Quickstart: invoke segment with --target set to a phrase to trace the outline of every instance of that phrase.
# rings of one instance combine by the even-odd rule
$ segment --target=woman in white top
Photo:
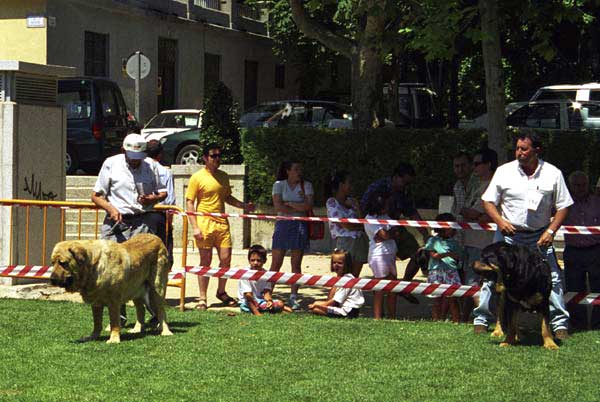
[[[357,223],[341,223],[329,222],[330,233],[333,240],[335,249],[347,251],[352,259],[352,268],[351,272],[355,277],[359,277],[363,264],[367,262],[368,247],[368,241],[364,232],[363,224]],[[352,190],[351,177],[348,171],[337,171],[330,178],[326,193],[333,195],[326,201],[327,213],[328,218],[357,218],[361,217],[360,207],[358,201],[350,196]]]
[[[302,179],[302,167],[300,163],[291,161],[284,161],[280,166],[276,181],[273,186],[272,194],[274,206],[280,216],[307,216],[307,211],[312,209],[314,192],[311,183]],[[276,220],[272,244],[272,260],[271,271],[279,271],[281,267],[287,250],[291,250],[291,268],[293,273],[301,273],[301,266],[304,250],[309,247],[308,226],[306,221]],[[299,285],[292,285],[291,294],[289,304],[293,309],[300,309],[297,299]]]

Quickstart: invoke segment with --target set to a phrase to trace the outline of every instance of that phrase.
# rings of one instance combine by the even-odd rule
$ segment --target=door
[[[176,76],[177,54],[177,41],[163,38],[158,38],[158,65],[157,69],[158,73],[157,92],[157,113],[162,111],[176,108]]]
[[[257,105],[257,90],[258,68],[258,62],[252,61],[245,61],[244,89],[244,111],[252,107]]]

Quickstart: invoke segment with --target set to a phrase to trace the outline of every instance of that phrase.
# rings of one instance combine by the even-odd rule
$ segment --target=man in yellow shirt
[[[218,169],[221,163],[222,149],[220,145],[214,143],[206,146],[203,150],[203,158],[205,166],[193,175],[190,179],[186,193],[186,211],[191,212],[214,213],[225,213],[225,203],[247,211],[253,210],[254,206],[251,202],[245,203],[232,196],[228,174]],[[219,267],[230,267],[232,246],[230,230],[227,218],[210,216],[188,216],[189,220],[200,256],[200,266],[210,266],[212,259],[212,248],[216,248],[220,262]],[[196,308],[205,311],[207,307],[207,290],[209,281],[208,277],[199,276],[199,303]],[[238,303],[225,292],[226,278],[219,278],[218,287],[216,297],[228,306],[234,306]]]

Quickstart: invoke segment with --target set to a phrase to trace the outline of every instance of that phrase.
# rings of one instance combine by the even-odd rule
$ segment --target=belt
[[[122,214],[121,216],[123,220],[131,220],[140,218],[147,213],[145,213],[144,211],[144,213],[136,214]]]

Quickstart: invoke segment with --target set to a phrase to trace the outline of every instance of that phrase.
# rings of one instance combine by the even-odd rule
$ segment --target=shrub
[[[398,161],[410,162],[416,170],[417,178],[408,190],[419,208],[437,208],[439,195],[450,195],[455,181],[452,165],[452,157],[461,150],[473,153],[487,142],[486,134],[476,130],[414,129],[340,130],[296,128],[258,128],[242,132],[242,154],[249,173],[247,184],[247,192],[249,199],[262,204],[271,204],[271,189],[275,179],[276,171],[281,161],[292,158],[303,162],[305,177],[315,186],[315,205],[323,205],[328,196],[323,189],[326,178],[336,169],[350,170],[353,178],[355,196],[360,196],[371,182],[391,174]],[[600,139],[598,131],[564,131],[548,130],[540,131],[545,147],[542,158],[559,167],[567,177],[573,170],[583,170],[589,174],[592,185],[600,172]],[[513,159],[514,140],[511,132],[507,132],[507,148],[509,159]]]
[[[323,190],[325,182],[334,170],[341,169],[350,171],[353,177],[354,191],[357,196],[361,194],[371,182],[391,174],[398,162],[405,161],[414,165],[419,179],[409,188],[415,200],[420,207],[436,207],[438,194],[450,194],[454,180],[452,165],[452,156],[460,150],[476,150],[485,139],[484,135],[479,131],[454,131],[438,129],[424,130],[405,129],[347,130],[271,128],[259,128],[242,132],[242,153],[249,172],[247,188],[250,199],[260,203],[271,203],[271,189],[275,179],[276,171],[281,161],[291,158],[303,162],[305,178],[313,183],[315,190],[315,205],[323,205],[328,196]]]
[[[221,144],[224,152],[223,162],[228,163],[241,163],[242,159],[240,151],[240,137],[238,119],[237,104],[234,102],[231,91],[225,84],[219,81],[208,88],[204,101],[204,110],[202,118],[200,142],[201,150],[206,145],[214,142]]]

